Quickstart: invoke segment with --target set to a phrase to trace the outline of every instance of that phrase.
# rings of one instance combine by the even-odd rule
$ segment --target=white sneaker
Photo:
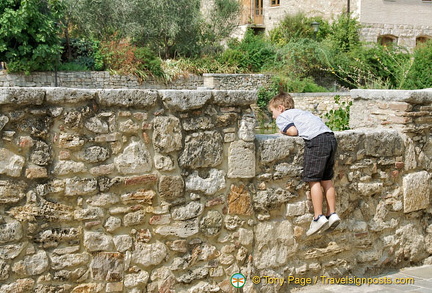
[[[306,233],[307,236],[310,236],[318,232],[327,230],[329,227],[329,221],[324,215],[320,215],[317,220],[313,219],[310,226],[309,230]]]
[[[334,229],[339,225],[340,221],[341,221],[339,217],[336,213],[332,213],[331,215],[327,217],[329,224],[329,229]]]

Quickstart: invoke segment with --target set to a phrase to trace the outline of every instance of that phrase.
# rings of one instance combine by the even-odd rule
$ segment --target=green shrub
[[[423,44],[416,48],[413,54],[413,59],[411,67],[407,75],[406,82],[403,86],[403,88],[410,89],[417,89],[428,88],[432,87],[432,41],[429,41]]]
[[[353,102],[344,102],[346,101],[341,102],[341,98],[338,94],[334,98],[335,104],[340,106],[339,108],[331,110],[323,115],[326,124],[331,130],[336,131],[341,131],[350,129],[349,126],[350,112],[350,108]]]
[[[237,66],[241,72],[258,72],[274,62],[275,51],[272,45],[266,41],[264,36],[260,35],[255,35],[251,29],[246,32],[244,39],[241,42],[233,41],[229,44],[229,48],[218,58],[221,63],[226,63],[231,66]]]

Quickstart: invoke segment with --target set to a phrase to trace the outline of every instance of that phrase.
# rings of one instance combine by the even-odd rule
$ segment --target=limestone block
[[[363,196],[370,196],[376,194],[380,194],[382,191],[383,187],[383,183],[381,182],[372,182],[364,183],[360,182],[356,185],[358,185],[358,189],[359,193]]]
[[[60,148],[75,148],[83,146],[85,142],[85,140],[78,135],[74,134],[61,133],[57,138],[56,136],[57,143]]]
[[[214,125],[213,120],[211,116],[207,116],[201,117],[203,116],[199,116],[197,117],[193,117],[186,119],[183,120],[182,125],[184,130],[187,131],[206,130],[213,129]]]
[[[44,102],[45,96],[45,89],[39,88],[28,88],[10,87],[8,88],[0,88],[0,105],[6,105],[10,104],[23,106],[28,105],[40,105]]]
[[[97,195],[93,196],[86,200],[87,204],[91,206],[98,207],[108,207],[113,205],[119,202],[120,201],[118,195],[111,193],[98,193]]]
[[[95,280],[111,282],[118,282],[123,280],[124,268],[124,259],[123,254],[119,253],[111,252],[100,252],[94,256],[93,260],[90,266],[92,277]]]
[[[161,153],[169,153],[178,150],[182,148],[182,135],[180,121],[177,117],[171,116],[163,117],[165,116],[154,117],[153,124],[153,143],[156,150]]]
[[[30,161],[35,164],[37,165],[44,166],[48,165],[51,160],[51,149],[48,144],[42,141],[37,141],[32,149],[32,151],[30,157]]]
[[[54,255],[50,255],[51,263],[51,269],[55,270],[59,270],[67,268],[71,268],[77,266],[88,266],[90,259],[90,254],[86,253],[74,253],[76,254]]]
[[[87,207],[89,208],[77,209],[74,212],[74,217],[75,219],[80,221],[87,220],[93,220],[102,219],[104,216],[104,211],[102,208],[96,207]]]
[[[255,243],[253,253],[252,255],[254,264],[257,269],[264,269],[275,268],[286,265],[289,259],[289,257],[295,254],[297,249],[297,244],[294,238],[292,224],[288,221],[283,221],[279,222],[260,222],[254,227],[255,239]]]
[[[167,155],[162,155],[158,153],[156,153],[153,158],[154,158],[154,164],[156,169],[163,171],[170,171],[174,170],[175,166],[175,163],[171,156]]]
[[[132,254],[132,261],[137,264],[142,266],[147,267],[155,265],[159,265],[165,258],[167,255],[167,249],[165,245],[159,241],[154,242],[156,243],[148,244],[140,242],[136,242],[135,249]]]
[[[126,274],[124,278],[124,286],[127,288],[144,287],[146,286],[149,279],[149,273],[146,271],[143,270],[137,273],[127,274]]]
[[[174,207],[171,212],[171,216],[173,220],[186,220],[198,217],[200,215],[201,215],[204,209],[204,205],[198,202],[194,201],[192,201],[185,205],[179,206]]]
[[[0,281],[7,280],[9,278],[10,266],[11,265],[8,265],[6,261],[0,259]]]
[[[4,115],[0,115],[0,132],[3,129],[5,125],[9,122],[9,118],[8,117]]]
[[[379,131],[370,131],[366,132],[365,137],[365,146],[366,154],[374,157],[387,156],[401,156],[404,152],[404,143],[402,138],[396,131],[390,130],[383,130]]]
[[[86,171],[87,170],[85,164],[82,162],[77,162],[69,160],[60,160],[62,161],[57,161],[54,166],[54,171],[53,169],[54,174],[59,175],[67,175],[81,173]]]
[[[84,246],[87,250],[91,252],[100,251],[110,251],[114,248],[113,243],[112,237],[109,235],[99,232],[84,231]]]
[[[136,204],[152,204],[153,199],[156,195],[156,192],[153,190],[140,189],[134,192],[121,195],[121,201],[126,204],[131,204],[129,203]]]
[[[27,278],[25,279],[19,279],[14,282],[10,284],[5,284],[0,286],[0,292],[5,293],[23,293],[32,292],[35,281],[33,279]]]
[[[206,167],[215,167],[222,163],[223,155],[223,139],[220,133],[216,131],[206,131],[204,132],[196,133],[186,136],[185,141],[185,145],[183,150],[179,158],[179,165],[184,168],[184,167],[188,167],[193,169],[197,168]]]
[[[136,134],[141,128],[139,124],[135,122],[132,119],[128,119],[128,120],[120,122],[119,125],[119,131],[123,133]]]
[[[211,236],[218,235],[221,230],[223,222],[223,218],[220,212],[212,210],[211,210],[201,219],[200,226],[200,231],[206,235]]]
[[[214,169],[210,169],[208,176],[204,178],[200,176],[198,171],[195,171],[190,175],[186,178],[186,191],[200,191],[207,195],[212,195],[226,186],[225,172],[222,170]]]
[[[17,221],[13,221],[13,222],[2,224],[0,224],[0,243],[4,243],[16,241],[21,240],[23,236],[23,228],[21,224]]]
[[[167,200],[172,200],[183,196],[184,194],[184,182],[182,177],[180,176],[161,176],[158,187],[160,196],[163,198]]]
[[[255,161],[255,144],[251,142],[239,141],[235,141],[230,144],[228,158],[228,178],[253,178],[255,175],[255,168],[256,170]]]
[[[289,199],[295,197],[295,195],[291,193],[287,190],[280,188],[272,189],[257,191],[257,193],[253,195],[253,205],[255,210],[262,211],[267,211],[280,208],[282,204],[287,203]]]
[[[118,156],[114,158],[114,163],[118,171],[123,174],[139,174],[147,172],[152,169],[152,161],[148,150],[145,144],[142,141],[134,139],[124,150],[123,153]]]
[[[113,237],[113,241],[117,251],[122,252],[126,252],[126,251],[131,249],[133,244],[133,240],[131,236],[127,235],[118,235]]]
[[[403,177],[403,186],[404,208],[404,213],[408,213],[410,212],[428,208],[430,201],[430,174],[426,171],[422,171],[414,173],[408,174]]]
[[[21,156],[15,154],[7,149],[1,147],[0,152],[0,174],[4,174],[13,177],[19,177],[24,166],[25,162],[25,158]]]
[[[98,190],[96,189],[98,188],[96,179],[89,179],[71,178],[67,178],[65,181],[65,196],[88,195],[93,193]]]
[[[126,214],[124,217],[123,222],[125,226],[132,226],[142,224],[145,222],[145,212],[144,210],[140,210],[138,211]]]
[[[162,90],[158,92],[161,94],[164,105],[171,110],[178,111],[185,111],[189,110],[198,109],[204,106],[211,98],[211,91],[189,90]]]
[[[254,117],[244,116],[239,123],[239,128],[238,135],[241,140],[245,141],[250,142],[255,140],[255,129],[256,121]]]
[[[232,105],[241,106],[248,106],[255,103],[257,99],[257,91],[231,90],[212,90],[213,98],[215,103],[224,106],[234,106]]]
[[[95,133],[100,134],[105,134],[109,132],[109,127],[107,122],[102,119],[98,117],[90,117],[84,124],[84,126],[89,130]]]
[[[104,106],[111,106],[134,107],[132,106],[143,108],[147,107],[152,106],[156,103],[157,97],[157,92],[153,90],[124,89],[106,89],[99,92],[98,95],[99,103]]]
[[[244,185],[237,186],[233,184],[231,188],[230,192],[228,196],[228,214],[248,215],[252,215],[253,212],[250,193]]]
[[[199,231],[198,219],[197,218],[193,219],[184,221],[178,221],[174,222],[169,225],[161,226],[155,229],[155,233],[165,236],[174,236],[182,238],[186,238],[194,235],[198,233]]]
[[[24,264],[25,269],[28,275],[31,276],[38,275],[43,273],[49,269],[49,260],[46,252],[42,250],[40,252],[39,250],[36,254],[30,255],[25,257],[23,262]]]
[[[117,229],[121,227],[122,222],[119,218],[111,216],[111,217],[108,218],[105,223],[104,226],[108,232],[113,232]]]
[[[289,156],[291,151],[293,151],[296,145],[296,141],[300,142],[301,139],[297,140],[296,138],[277,135],[257,135],[258,146],[258,150],[257,152],[259,155],[261,163],[265,163],[264,164],[276,161],[281,160]]]
[[[16,203],[20,201],[25,195],[26,184],[22,181],[2,180],[0,180],[0,204]]]
[[[79,228],[54,228],[48,229],[43,231],[37,235],[36,240],[37,242],[42,244],[43,247],[56,247],[59,243],[69,241],[74,241],[82,238],[82,230]]]
[[[20,243],[22,244],[18,244],[2,245],[0,248],[0,259],[9,260],[14,259],[22,252],[26,245],[25,243]]]
[[[179,276],[177,279],[178,282],[188,284],[196,280],[203,279],[208,275],[208,268],[204,267],[201,267],[191,270],[184,274]]]
[[[304,214],[307,213],[307,204],[305,201],[301,201],[301,202],[291,204],[287,204],[286,211],[286,217],[290,217],[299,216]]]
[[[84,89],[65,88],[59,87],[53,87],[49,88],[45,88],[46,94],[46,98],[47,102],[55,104],[63,105],[67,103],[68,104],[73,104],[88,101],[95,98],[96,90]]]

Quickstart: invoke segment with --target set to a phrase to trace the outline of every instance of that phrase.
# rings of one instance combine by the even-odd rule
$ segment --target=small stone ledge
[[[413,104],[428,104],[432,103],[432,88],[427,89],[417,90],[371,90],[355,89],[350,91],[353,100],[366,100],[396,102],[405,102]]]

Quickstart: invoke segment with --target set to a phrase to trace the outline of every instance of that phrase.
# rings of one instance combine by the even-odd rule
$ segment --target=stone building
[[[348,12],[352,13],[353,17],[357,18],[363,26],[361,33],[363,40],[370,42],[379,42],[383,44],[392,43],[412,48],[418,44],[432,38],[432,0],[329,0],[325,1],[307,0],[302,1],[288,0],[240,0],[242,8],[239,30],[235,35],[239,35],[249,27],[257,31],[267,32],[275,28],[282,19],[288,14],[294,14],[302,12],[310,16],[319,16],[330,20],[339,15]]]

